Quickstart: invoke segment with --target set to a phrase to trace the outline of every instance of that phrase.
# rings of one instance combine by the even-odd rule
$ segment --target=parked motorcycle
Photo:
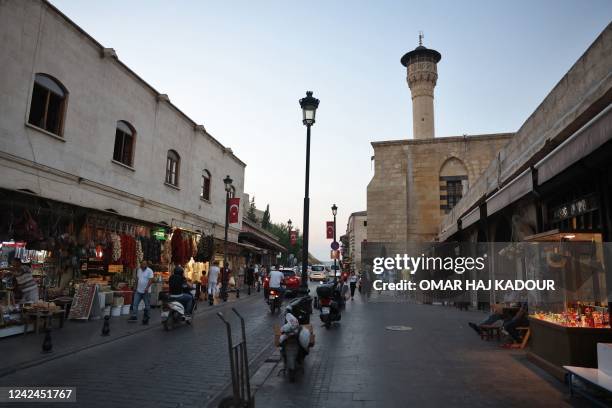
[[[336,286],[332,282],[327,284],[323,284],[317,287],[318,302],[320,309],[320,318],[326,328],[329,329],[333,322],[340,321],[341,317],[340,306],[338,300],[339,292]]]
[[[312,327],[305,322],[309,317],[308,307],[311,306],[312,299],[308,296],[294,300],[286,309],[284,315],[284,320],[285,324],[280,328],[279,344],[281,348],[281,355],[283,359],[284,367],[284,372],[288,375],[290,382],[295,382],[297,371],[304,368],[304,359],[309,354],[309,349],[314,343],[314,337],[312,331]],[[292,311],[298,313],[298,316],[294,315]]]
[[[161,320],[165,330],[168,331],[173,329],[178,324],[184,322],[189,325],[193,324],[192,316],[188,316],[186,315],[184,306],[177,300],[173,300],[167,293],[162,293],[160,297],[162,301],[161,314]],[[197,309],[197,298],[195,289],[190,292],[194,298],[194,304],[192,314]]]
[[[274,314],[276,310],[280,310],[282,303],[282,294],[279,290],[275,288],[276,289],[271,289],[269,290],[268,299],[267,301],[269,305],[271,313]]]

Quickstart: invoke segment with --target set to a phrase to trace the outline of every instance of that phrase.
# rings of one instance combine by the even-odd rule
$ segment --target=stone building
[[[362,259],[362,246],[367,243],[367,231],[368,223],[366,210],[352,213],[349,217],[347,225],[346,238],[348,246],[344,255],[344,258],[349,260],[349,266],[351,271],[354,271],[358,274],[363,271],[361,263]]]
[[[493,160],[497,159],[498,151],[509,142],[513,134],[507,133],[435,138],[433,103],[434,89],[438,79],[437,64],[442,57],[439,53],[420,44],[415,50],[409,52],[402,57],[401,62],[407,69],[407,81],[412,94],[413,108],[413,140],[379,141],[371,142],[374,149],[375,173],[367,188],[368,246],[378,243],[403,244],[410,242],[424,242],[434,240],[437,236],[439,223]]]
[[[206,130],[171,103],[169,97],[153,88],[122,62],[113,49],[104,47],[47,1],[0,1],[0,25],[2,73],[0,80],[0,186],[4,198],[23,193],[155,224],[194,229],[223,238],[226,194],[223,179],[229,174],[233,180],[233,193],[240,198],[243,192],[245,164]],[[239,222],[230,226],[229,239],[237,243],[241,226]]]

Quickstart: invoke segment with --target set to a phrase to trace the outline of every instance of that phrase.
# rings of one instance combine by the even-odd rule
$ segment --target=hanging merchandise
[[[198,244],[196,256],[194,257],[197,262],[207,262],[211,261],[214,253],[214,239],[212,235],[202,236]]]
[[[136,258],[137,264],[140,264],[144,259],[144,254],[141,241],[140,239],[137,239],[135,243],[136,247]]]
[[[137,264],[136,261],[136,248],[135,239],[129,235],[125,234],[121,236],[121,260],[123,264],[127,266],[131,269],[135,269]]]
[[[120,236],[117,234],[113,233],[111,234],[112,248],[112,260],[115,262],[119,261],[121,257],[121,249],[122,249]]]
[[[181,230],[176,229],[172,236],[171,242],[172,250],[172,257],[171,259],[173,264],[180,265],[184,265],[188,261],[187,256],[187,251],[185,247],[185,242]]]
[[[163,244],[163,249],[161,255],[161,263],[166,264],[167,264],[171,263],[172,259],[172,247],[171,240],[166,240]]]

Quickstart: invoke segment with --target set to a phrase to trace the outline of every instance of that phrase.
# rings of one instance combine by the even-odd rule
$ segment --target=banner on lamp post
[[[332,221],[327,221],[326,224],[326,233],[327,239],[333,239],[334,237],[334,222]]]
[[[297,231],[291,231],[290,234],[290,241],[291,245],[295,245],[297,242]]]
[[[230,198],[228,202],[229,208],[228,222],[231,224],[239,223],[239,214],[240,198]]]

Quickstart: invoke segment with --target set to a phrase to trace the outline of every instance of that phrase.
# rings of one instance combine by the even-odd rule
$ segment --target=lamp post
[[[233,181],[228,174],[223,181],[225,185],[226,197],[225,227],[224,236],[224,248],[223,271],[222,281],[221,296],[224,302],[227,300],[227,285],[229,277],[228,275],[227,260],[227,246],[228,240],[229,218],[229,201],[230,195],[232,188],[232,183]]]
[[[336,204],[333,204],[331,208],[333,216],[333,224],[334,228],[333,235],[333,241],[336,242],[336,222],[337,208]],[[334,284],[338,283],[337,282],[337,260],[335,256],[334,258]]]
[[[288,232],[289,244],[288,248],[290,249],[292,245],[291,242],[291,241],[292,222],[290,218],[287,222],[288,228]],[[290,251],[288,249],[287,258],[287,264],[289,261],[289,255]],[[286,266],[290,266],[292,265],[288,265]]]
[[[315,122],[316,111],[320,101],[312,96],[313,91],[307,91],[305,98],[300,99],[299,103],[303,112],[303,123],[307,128],[306,155],[305,188],[303,222],[303,238],[302,261],[302,269],[301,290],[304,295],[308,293],[307,285],[308,253],[309,223],[309,182],[310,160],[310,131],[311,127]]]

